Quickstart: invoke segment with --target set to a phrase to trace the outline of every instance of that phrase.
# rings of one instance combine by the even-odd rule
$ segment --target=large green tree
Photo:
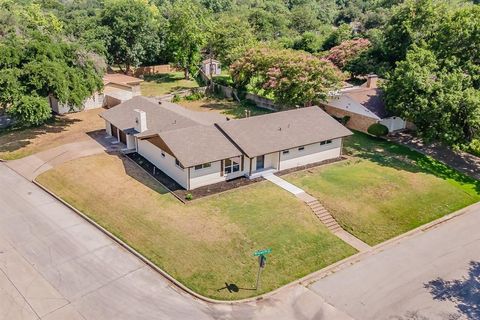
[[[159,51],[158,28],[158,19],[159,13],[157,7],[146,0],[106,0],[104,9],[101,13],[100,23],[109,29],[109,40],[107,45],[108,59],[110,63],[116,65],[125,73],[129,73],[132,66],[137,66],[150,58],[153,52]]]
[[[329,91],[339,88],[342,78],[341,72],[328,60],[318,58],[308,53],[287,49],[258,48],[249,50],[246,54],[231,66],[231,72],[234,82],[237,87],[254,91],[273,98],[279,105],[289,107],[297,105],[309,105],[316,101],[325,101]]]
[[[4,109],[17,120],[18,125],[37,125],[43,123],[52,115],[48,102],[50,96],[57,98],[61,103],[65,103],[75,106],[79,105],[95,91],[101,89],[102,59],[64,36],[62,22],[37,4],[20,5],[12,1],[0,1],[0,12],[6,13],[0,17],[0,29],[4,31],[0,37],[0,108]]]
[[[207,41],[207,33],[210,23],[206,10],[195,0],[178,0],[166,8],[165,15],[168,22],[164,31],[164,37],[166,44],[166,54],[170,57],[171,61],[175,63],[184,70],[185,79],[189,79],[191,71],[196,71],[201,58],[201,51]]]
[[[415,46],[407,52],[405,61],[399,62],[393,74],[385,86],[385,98],[388,108],[406,119],[414,122],[422,136],[428,139],[440,140],[450,144],[455,144],[469,142],[480,133],[480,91],[475,89],[472,85],[472,77],[456,67],[448,66],[442,66],[433,52],[428,49]]]

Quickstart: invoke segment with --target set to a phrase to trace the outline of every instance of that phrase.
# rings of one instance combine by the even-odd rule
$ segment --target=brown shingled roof
[[[223,134],[219,129],[214,126],[209,126],[197,125],[199,126],[189,127],[171,131],[161,132],[158,136],[165,144],[184,167],[190,167],[208,162],[212,162],[243,155]]]
[[[163,108],[157,103],[153,102],[147,98],[141,96],[137,96],[105,111],[100,116],[123,131],[135,128],[135,108],[146,112],[147,118],[147,130],[136,135],[139,137],[151,136],[163,131],[173,130],[198,125],[198,123],[175,112]]]
[[[219,124],[216,124],[249,157],[253,157],[313,143],[347,136],[352,134],[348,129],[343,126],[318,107],[308,107],[298,109],[274,113],[237,120],[234,120]]]

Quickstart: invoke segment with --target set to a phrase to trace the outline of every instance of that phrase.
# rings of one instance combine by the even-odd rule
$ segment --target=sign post
[[[258,290],[260,285],[260,277],[263,269],[265,268],[266,264],[266,259],[267,261],[266,254],[268,254],[272,252],[272,250],[270,249],[262,249],[264,250],[259,250],[255,252],[254,251],[254,256],[256,256],[258,257],[259,267],[257,275],[255,290]]]

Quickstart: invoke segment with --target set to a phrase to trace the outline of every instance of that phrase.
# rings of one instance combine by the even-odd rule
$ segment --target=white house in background
[[[129,149],[134,150],[144,157],[184,188],[188,190],[244,176],[252,178],[259,176],[267,171],[274,172],[341,157],[342,138],[352,133],[318,107],[310,107],[235,120],[230,120],[222,116],[189,111],[185,112],[184,108],[168,102],[157,103],[143,97],[134,98],[104,112],[100,115],[105,119],[107,133],[115,137]]]
[[[104,87],[102,92],[96,92],[90,97],[86,99],[82,105],[75,108],[67,104],[60,103],[57,99],[52,96],[49,97],[49,102],[52,109],[55,113],[60,114],[87,110],[104,107],[112,107],[141,94],[140,89],[140,84],[144,80],[121,74],[105,74],[103,78],[103,83]]]
[[[369,126],[375,123],[380,123],[384,125],[392,132],[407,128],[407,122],[401,118],[394,116],[386,110],[385,104],[382,97],[382,90],[377,85],[378,76],[374,75],[369,75],[366,82],[360,86],[355,86],[342,89],[338,94],[330,98],[323,106],[327,113],[335,117],[340,118],[347,116],[351,118],[346,124],[349,128],[365,132],[367,132]]]
[[[219,61],[214,59],[209,58],[204,60],[203,60],[201,64],[201,68],[204,74],[208,76],[213,76],[222,74],[221,73],[221,65]]]

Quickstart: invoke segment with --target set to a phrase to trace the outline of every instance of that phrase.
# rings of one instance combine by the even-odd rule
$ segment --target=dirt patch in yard
[[[91,139],[87,133],[98,130],[103,129],[105,125],[104,121],[99,115],[104,109],[100,108],[91,110],[59,116],[55,116],[51,121],[39,127],[29,128],[18,130],[0,131],[0,159],[7,160],[11,160],[20,158],[42,151],[65,144],[84,140]]]

